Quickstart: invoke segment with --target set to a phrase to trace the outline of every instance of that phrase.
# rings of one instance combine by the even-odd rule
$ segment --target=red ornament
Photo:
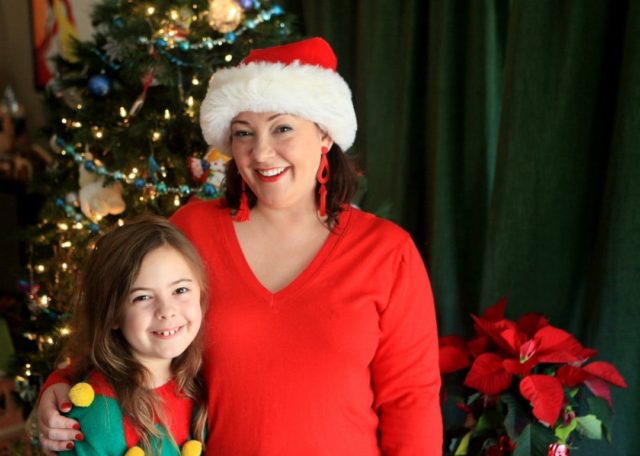
[[[549,445],[548,452],[548,456],[569,456],[570,453],[569,448],[566,444],[558,443],[554,443]]]

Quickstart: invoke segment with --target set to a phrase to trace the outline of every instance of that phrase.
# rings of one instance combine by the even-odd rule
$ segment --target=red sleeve
[[[46,389],[55,384],[60,383],[71,384],[71,379],[73,372],[71,365],[67,366],[67,367],[53,371],[47,378],[45,382],[42,387],[38,397],[38,401]]]
[[[386,307],[381,309],[379,324],[382,333],[377,351],[372,363],[372,380],[375,393],[374,406],[379,416],[379,424],[383,454],[387,456],[442,455],[442,423],[439,399],[440,379],[438,356],[438,340],[434,304],[428,276],[421,258],[413,242],[408,238],[398,257],[395,277]]]

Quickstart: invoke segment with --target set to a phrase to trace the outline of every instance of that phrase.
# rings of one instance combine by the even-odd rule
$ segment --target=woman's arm
[[[389,456],[422,455],[436,456],[442,454],[442,424],[439,395],[440,389],[440,378],[438,358],[438,340],[434,304],[429,280],[422,260],[411,239],[407,238],[396,259],[395,276],[386,307],[380,310],[379,326],[382,332],[377,352],[372,362],[372,382],[375,395],[374,406],[379,416],[382,453]]]
[[[55,451],[61,451],[70,449],[81,434],[79,423],[73,419],[63,416],[61,412],[67,413],[71,410],[72,406],[68,396],[70,385],[64,371],[56,371],[47,378],[39,398],[37,410],[39,437],[40,443],[46,455],[53,455]]]

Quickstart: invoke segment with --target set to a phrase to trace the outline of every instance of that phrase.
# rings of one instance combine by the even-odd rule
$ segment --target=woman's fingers
[[[46,451],[61,451],[73,448],[74,442],[83,438],[78,422],[70,418],[63,416],[60,411],[66,412],[70,411],[72,406],[68,397],[69,385],[60,383],[52,385],[43,392],[38,405],[38,424],[40,441],[42,448]]]

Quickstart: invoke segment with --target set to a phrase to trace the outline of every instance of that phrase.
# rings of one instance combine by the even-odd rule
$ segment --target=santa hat
[[[284,45],[254,50],[237,66],[218,70],[211,78],[206,96],[201,105],[200,112],[201,129],[208,144],[222,151],[229,152],[230,126],[232,120],[239,112],[271,112],[292,114],[317,123],[345,152],[354,143],[357,124],[350,88],[336,71],[337,59],[330,45],[323,38],[311,38]]]

